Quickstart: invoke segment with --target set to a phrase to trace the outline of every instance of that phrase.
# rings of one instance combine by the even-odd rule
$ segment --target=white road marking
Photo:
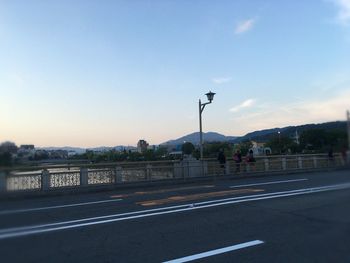
[[[263,241],[259,240],[255,240],[253,241],[247,242],[231,246],[213,250],[193,255],[164,262],[165,263],[182,263],[191,261],[203,258],[212,256],[229,252],[253,246],[259,245],[264,243]]]
[[[106,200],[96,201],[90,202],[78,203],[63,205],[52,206],[44,207],[30,208],[26,209],[8,210],[0,211],[0,215],[14,214],[19,213],[29,212],[45,210],[55,209],[71,207],[82,206],[96,204],[106,203],[111,202],[116,202],[124,200],[122,199],[114,199],[110,200]]]
[[[253,186],[264,185],[275,184],[288,183],[302,181],[306,181],[309,179],[305,178],[303,178],[301,179],[286,180],[280,181],[274,181],[261,183],[249,184],[233,186],[230,186],[230,188],[235,188],[244,187]]]
[[[341,184],[312,188],[301,189],[288,191],[265,194],[247,196],[228,199],[213,200],[211,204],[209,202],[196,203],[191,206],[191,204],[159,208],[155,209],[137,211],[120,214],[109,215],[105,216],[89,218],[41,225],[4,229],[0,230],[0,240],[3,239],[24,236],[61,230],[102,224],[120,221],[129,220],[154,216],[168,214],[213,207],[231,204],[270,199],[316,193],[320,192],[344,189],[350,188],[350,183]]]

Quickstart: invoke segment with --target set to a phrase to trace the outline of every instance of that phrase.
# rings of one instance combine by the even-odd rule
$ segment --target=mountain
[[[170,140],[161,144],[162,145],[180,145],[184,143],[185,142],[190,142],[195,145],[199,145],[199,132],[196,132],[189,134],[179,138],[178,139]],[[222,142],[235,140],[238,137],[232,136],[226,136],[219,133],[213,132],[206,132],[208,133],[203,133],[203,141],[208,142]]]
[[[240,137],[234,136],[226,136],[215,132],[211,132],[203,133],[203,142],[225,142],[238,143],[247,140],[251,140],[259,142],[265,142],[269,140],[275,136],[278,136],[278,131],[283,136],[294,137],[297,130],[299,137],[303,131],[311,129],[337,130],[346,130],[347,123],[344,121],[338,121],[334,122],[330,122],[317,124],[308,124],[296,126],[290,126],[279,128],[266,129],[252,132]],[[162,145],[180,145],[186,142],[190,142],[195,145],[199,145],[199,132],[195,132],[173,140],[170,140],[161,144]]]
[[[296,130],[300,136],[303,131],[313,129],[321,129],[329,131],[332,130],[346,130],[346,125],[348,124],[344,121],[337,121],[335,122],[331,122],[316,124],[308,124],[296,126],[289,126],[281,128],[266,129],[249,133],[243,136],[231,141],[232,142],[237,143],[246,140],[251,140],[259,142],[265,142],[271,139],[272,137],[277,136],[278,132],[280,132],[282,136],[290,137],[295,136]]]

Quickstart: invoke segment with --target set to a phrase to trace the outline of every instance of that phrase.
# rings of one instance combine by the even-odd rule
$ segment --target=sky
[[[203,132],[212,131],[232,136],[240,136],[256,130],[294,125],[341,120],[345,120],[346,110],[350,109],[350,0],[311,0],[305,1],[283,0],[220,0],[216,1],[194,0],[94,0],[73,1],[59,0],[0,0],[0,141],[12,141],[18,144],[33,144],[37,146],[73,146],[82,147],[135,145],[139,139],[145,139],[151,144],[158,144],[199,130],[198,101],[206,102],[205,92],[211,91],[216,93],[212,104],[207,105],[203,113]]]

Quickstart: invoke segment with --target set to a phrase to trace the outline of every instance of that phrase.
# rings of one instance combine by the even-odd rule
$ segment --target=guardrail
[[[206,177],[211,177],[223,175],[241,175],[255,173],[283,172],[327,169],[345,166],[346,162],[340,154],[336,154],[333,158],[329,158],[325,155],[297,155],[256,157],[256,162],[246,162],[236,163],[232,160],[227,161],[223,168],[216,159],[205,159],[200,161],[195,159],[187,159],[180,161],[138,162],[111,163],[93,164],[81,164],[26,167],[17,167],[7,170],[0,171],[0,194],[27,192],[48,192],[48,191],[108,185],[109,186],[118,185],[135,182],[147,182],[172,179],[185,180],[189,178]]]

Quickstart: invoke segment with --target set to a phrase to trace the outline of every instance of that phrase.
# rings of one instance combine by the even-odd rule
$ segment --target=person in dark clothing
[[[255,163],[256,159],[255,161],[253,150],[249,150],[249,151],[246,157],[247,167],[248,170],[247,171],[251,169],[251,167],[254,171],[255,167]]]
[[[242,156],[240,150],[237,150],[233,157],[234,162],[235,160],[236,166],[236,173],[239,173],[240,172],[240,168],[242,160]]]
[[[222,169],[224,174],[225,172],[226,159],[223,149],[220,149],[218,156],[218,160],[220,165],[221,171]]]
[[[328,164],[329,166],[333,166],[334,164],[334,160],[333,149],[334,148],[330,147],[328,153]]]
[[[253,150],[249,150],[248,157],[248,162],[255,162],[255,160]]]
[[[332,160],[334,156],[333,155],[333,149],[334,148],[330,147],[328,152],[328,156],[329,160]]]

